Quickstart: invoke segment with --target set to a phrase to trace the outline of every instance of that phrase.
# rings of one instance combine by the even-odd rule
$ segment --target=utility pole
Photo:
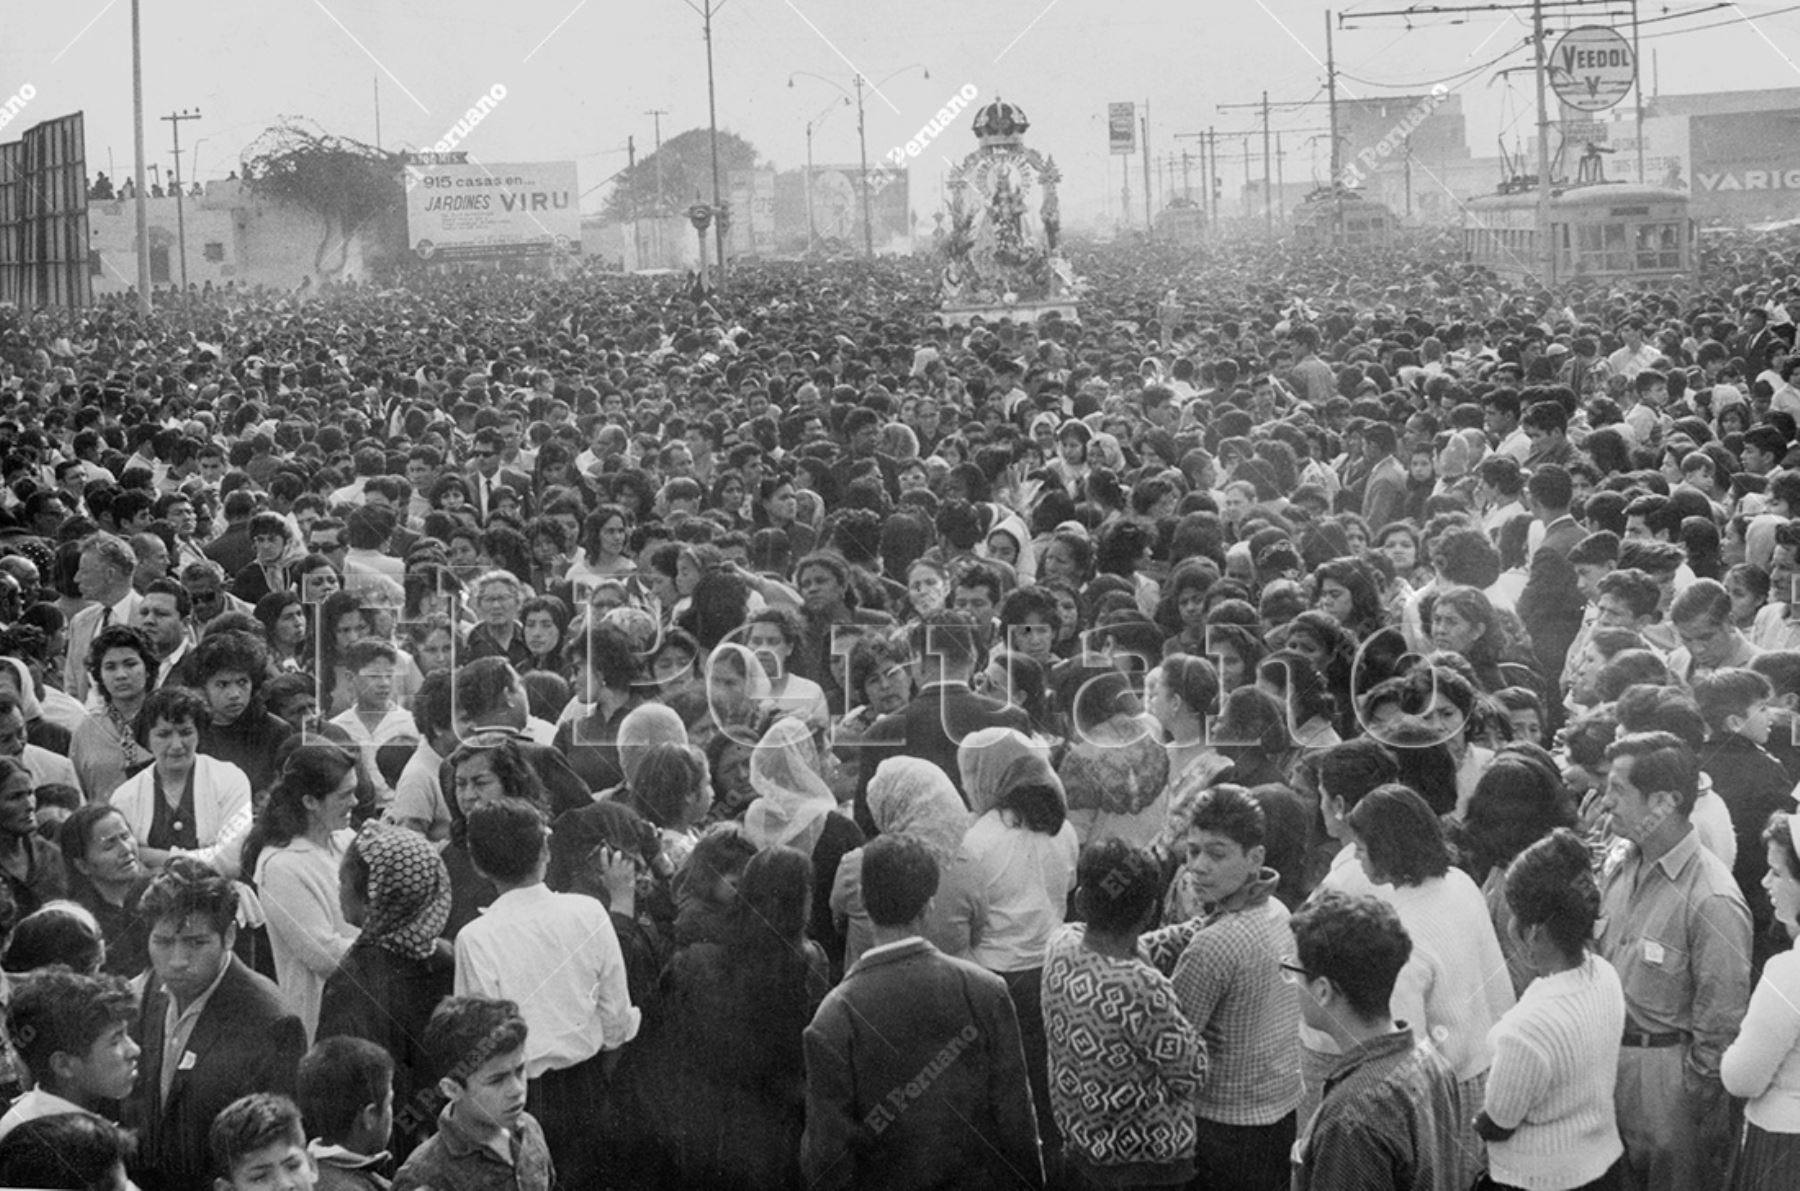
[[[375,144],[378,152],[381,148],[382,137],[380,103],[379,76],[373,76],[372,83],[375,129]]]
[[[140,6],[140,0],[131,0],[132,72],[134,123],[134,200],[136,232],[138,312],[147,317],[151,311],[151,280],[147,210],[146,152],[145,148]]]
[[[634,186],[631,190],[630,212],[633,231],[633,260],[635,266],[641,268],[642,239],[639,218],[639,209]],[[627,152],[628,156],[627,174],[635,181],[635,137],[628,134]]]
[[[1259,111],[1261,116],[1260,128],[1263,141],[1264,184],[1265,198],[1265,220],[1269,234],[1273,235],[1273,177],[1271,116],[1274,111],[1300,109],[1314,105],[1318,101],[1271,101],[1264,90],[1258,103],[1217,104],[1218,111],[1251,109]],[[1248,160],[1246,157],[1246,187],[1250,184],[1248,172]]]
[[[653,206],[653,233],[652,238],[656,267],[662,267],[665,257],[661,242],[662,220],[667,214],[664,184],[664,163],[661,154],[660,117],[668,112],[662,109],[653,109],[643,113],[653,118],[655,152],[653,155],[656,167],[656,194]]]
[[[1281,135],[1278,130],[1275,139],[1276,199],[1281,216],[1285,219],[1284,177],[1283,162],[1284,153],[1282,148]]]
[[[1333,32],[1330,10],[1325,13],[1330,151],[1330,182],[1333,206],[1332,243],[1341,243],[1343,236],[1343,200],[1344,188],[1341,173],[1341,146],[1339,129]],[[1410,182],[1408,192],[1410,202]]]
[[[1636,105],[1636,153],[1637,181],[1642,185],[1646,180],[1644,134],[1645,108],[1641,76],[1641,56],[1639,36],[1639,0],[1631,0],[1634,78],[1633,83]]]
[[[180,259],[181,290],[184,302],[187,296],[188,276],[185,237],[184,201],[180,167],[181,161],[179,127],[181,122],[200,119],[201,113],[196,109],[179,111],[160,118],[171,123],[172,127],[174,166],[174,186],[178,217],[178,248]]]
[[[1145,230],[1147,238],[1153,236],[1152,205],[1150,174],[1150,153],[1148,123],[1149,102],[1146,98],[1144,105],[1144,112],[1141,118],[1141,134],[1143,141],[1144,196],[1145,216]]]
[[[1188,150],[1184,148],[1181,154],[1182,184],[1182,197],[1190,202],[1192,198],[1190,178],[1190,155]]]
[[[1269,106],[1268,94],[1266,90],[1262,94],[1262,125],[1264,180],[1265,218],[1266,228],[1269,234],[1273,236],[1273,199],[1271,177]]]
[[[1532,8],[1538,136],[1537,232],[1541,255],[1541,283],[1547,288],[1552,284],[1554,257],[1550,223],[1550,190],[1548,138],[1549,122],[1546,94],[1546,57],[1543,0],[1533,0]]]
[[[711,204],[716,216],[722,209],[719,173],[712,23],[714,14],[722,7],[724,0],[703,0],[703,5],[697,5],[691,0],[685,0],[690,8],[703,16],[703,33],[706,49],[712,190]],[[728,270],[725,251],[725,221],[716,218],[712,221],[716,237],[717,259],[717,289],[723,291],[726,285]]]
[[[1218,225],[1219,216],[1218,205],[1222,187],[1218,171],[1216,130],[1210,125],[1207,134],[1210,184],[1207,199],[1210,221],[1216,232]]]
[[[853,75],[853,81],[858,118],[859,158],[861,201],[864,225],[865,255],[870,260],[874,257],[865,128],[863,92],[866,82],[861,73]]]

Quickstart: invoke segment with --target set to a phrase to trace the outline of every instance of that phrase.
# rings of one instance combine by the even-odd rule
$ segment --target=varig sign
[[[1629,92],[1636,78],[1636,61],[1629,41],[1614,29],[1600,26],[1583,26],[1570,31],[1557,43],[1549,65],[1548,77],[1557,95],[1567,107],[1586,112],[1602,111],[1617,105]]]

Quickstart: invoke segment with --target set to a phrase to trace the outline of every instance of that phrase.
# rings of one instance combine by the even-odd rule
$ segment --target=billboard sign
[[[1597,112],[1616,106],[1629,92],[1636,77],[1636,61],[1630,42],[1614,29],[1601,26],[1583,26],[1570,31],[1557,43],[1549,65],[1549,79],[1557,95],[1566,106],[1585,112]]]
[[[1136,152],[1137,126],[1134,102],[1117,102],[1108,104],[1108,126],[1110,151],[1114,154],[1130,154]]]
[[[477,164],[452,161],[408,166],[407,216],[408,244],[423,261],[533,257],[581,251],[578,177],[575,162]]]
[[[1706,221],[1738,224],[1791,218],[1800,195],[1800,112],[1775,110],[1690,117],[1690,192],[1695,216]]]

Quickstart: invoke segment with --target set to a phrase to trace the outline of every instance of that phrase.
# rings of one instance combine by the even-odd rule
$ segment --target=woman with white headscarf
[[[1041,1003],[1042,972],[1050,937],[1064,924],[1067,904],[1075,884],[1079,845],[1076,828],[1068,821],[1065,794],[1044,746],[1011,728],[987,728],[968,735],[958,749],[958,763],[964,789],[976,818],[965,836],[955,864],[940,890],[955,953],[1003,977],[1011,994],[1018,1019],[1044,1145],[1054,1153],[1061,1138],[1050,1109],[1046,1041]]]
[[[758,848],[788,847],[808,856],[813,863],[814,885],[808,935],[822,946],[835,969],[842,972],[845,936],[838,926],[831,905],[832,885],[842,859],[863,844],[863,834],[852,819],[838,811],[836,798],[820,773],[819,753],[810,729],[802,720],[784,716],[773,723],[751,755],[750,782],[757,795],[745,812],[745,832]]]
[[[940,871],[940,891],[953,866],[971,817],[944,769],[919,757],[899,756],[882,761],[870,781],[867,794],[869,812],[879,834],[900,836],[918,841],[931,853]],[[862,848],[846,853],[836,870],[828,905],[835,917],[844,923],[846,942],[844,964],[847,971],[873,943],[873,926],[861,899]],[[940,900],[935,898],[926,918],[924,937],[948,953],[953,945]]]

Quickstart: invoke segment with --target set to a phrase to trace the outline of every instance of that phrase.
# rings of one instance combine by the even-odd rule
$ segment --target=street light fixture
[[[914,63],[897,69],[876,83],[870,84],[860,72],[853,75],[854,99],[858,113],[859,158],[861,199],[864,225],[865,255],[872,259],[874,255],[866,142],[865,111],[863,95],[865,88],[878,92],[883,85],[902,74],[914,69],[922,70],[924,78],[930,79],[929,69],[921,64]],[[853,97],[851,92],[829,77],[806,71],[796,71],[789,75],[788,87],[793,89],[795,78],[804,76],[824,82],[837,89],[848,98]]]

